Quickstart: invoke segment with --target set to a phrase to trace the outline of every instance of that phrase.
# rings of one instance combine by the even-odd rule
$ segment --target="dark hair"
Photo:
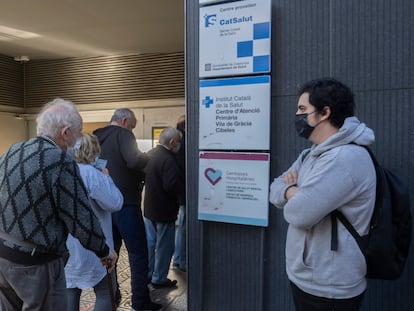
[[[338,128],[342,127],[344,120],[348,117],[354,116],[354,111],[355,107],[354,96],[350,88],[341,82],[333,78],[322,78],[307,82],[299,89],[299,95],[305,93],[309,93],[309,101],[315,108],[317,112],[323,115],[325,113],[324,108],[328,106],[331,110],[330,123],[334,126]]]
[[[183,133],[185,130],[185,115],[182,115],[178,118],[176,128],[181,132]]]

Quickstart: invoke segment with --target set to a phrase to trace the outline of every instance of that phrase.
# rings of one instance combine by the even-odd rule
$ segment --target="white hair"
[[[53,138],[59,137],[62,128],[67,127],[74,129],[82,129],[82,119],[75,105],[71,101],[65,100],[61,98],[57,98],[44,105],[37,117],[37,135],[44,135]]]
[[[132,119],[130,118],[135,118],[135,114],[134,113],[131,109],[125,108],[120,108],[116,110],[111,118],[110,122],[114,122],[112,121],[119,122],[125,118]]]
[[[164,128],[160,134],[159,139],[159,143],[162,145],[168,145],[172,139],[178,141],[181,139],[182,135],[180,131],[175,128],[171,127],[166,127],[168,128]]]

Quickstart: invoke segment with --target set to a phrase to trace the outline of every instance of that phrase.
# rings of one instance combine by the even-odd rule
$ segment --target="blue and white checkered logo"
[[[253,72],[266,72],[270,71],[270,54],[263,54],[268,52],[268,47],[270,43],[270,22],[259,23],[253,24],[253,39],[251,40],[237,42],[237,58],[253,57]]]

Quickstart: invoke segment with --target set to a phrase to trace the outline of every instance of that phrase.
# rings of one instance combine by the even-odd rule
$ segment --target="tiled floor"
[[[187,311],[187,284],[186,273],[171,267],[168,278],[178,280],[178,287],[171,289],[155,289],[150,285],[150,291],[153,301],[164,305],[163,311]],[[118,281],[119,279],[122,298],[121,303],[117,310],[118,311],[131,311],[131,307],[130,277],[128,259],[125,248],[122,246],[120,257],[118,263]],[[88,290],[83,293],[81,299],[81,311],[92,311],[95,298],[93,290]]]

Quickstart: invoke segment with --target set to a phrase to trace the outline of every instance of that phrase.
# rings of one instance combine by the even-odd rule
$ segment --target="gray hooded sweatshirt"
[[[365,260],[355,240],[339,220],[338,223],[338,251],[331,251],[331,220],[329,215],[331,211],[338,209],[342,212],[361,235],[368,232],[370,219],[374,208],[376,188],[376,175],[374,166],[367,151],[358,145],[371,145],[375,139],[373,131],[355,117],[348,117],[339,131],[320,144],[312,146],[309,153],[302,159],[309,149],[303,151],[289,169],[298,171],[297,192],[288,202],[285,197],[285,192],[289,186],[283,182],[283,174],[274,180],[270,188],[270,202],[279,208],[283,208],[284,217],[289,224],[286,245],[286,267],[288,278],[297,286],[305,292],[316,296],[337,299],[353,298],[366,290],[366,265]]]

